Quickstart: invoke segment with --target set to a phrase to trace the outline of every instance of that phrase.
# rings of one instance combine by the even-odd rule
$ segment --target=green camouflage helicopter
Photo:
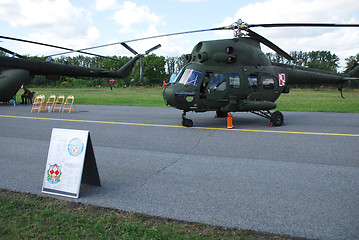
[[[276,108],[276,101],[282,93],[289,93],[289,84],[316,84],[320,83],[339,84],[339,90],[342,91],[343,83],[349,80],[359,80],[359,78],[351,77],[359,70],[359,66],[347,74],[340,74],[284,64],[272,63],[261,50],[260,43],[264,44],[288,60],[294,60],[290,55],[262,36],[249,29],[255,27],[359,27],[359,24],[303,24],[299,23],[267,24],[255,24],[249,25],[239,20],[238,22],[226,27],[208,29],[182,33],[181,34],[206,31],[231,29],[235,31],[235,38],[200,42],[194,47],[191,54],[186,55],[186,64],[176,77],[172,78],[164,87],[163,96],[167,104],[183,111],[182,118],[182,126],[193,127],[193,120],[186,118],[186,113],[190,111],[198,112],[215,111],[218,117],[227,117],[228,112],[250,112],[270,120],[269,126],[280,126],[284,125],[282,113],[278,111],[272,112],[269,111]]]

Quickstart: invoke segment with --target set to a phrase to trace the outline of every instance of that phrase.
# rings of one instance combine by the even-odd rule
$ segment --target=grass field
[[[270,239],[283,240],[288,238],[238,229],[229,229],[194,223],[188,223],[165,219],[150,217],[145,215],[98,207],[67,201],[44,197],[28,194],[12,192],[0,189],[0,239],[92,239],[206,239],[240,239],[244,240],[257,239]]]
[[[343,93],[345,99],[342,98],[339,91],[327,90],[316,91],[314,90],[300,90],[294,89],[288,94],[282,94],[276,102],[277,104],[277,110],[284,111],[297,111],[320,112],[348,112],[359,113],[359,91],[355,90],[347,91]]]
[[[63,94],[65,97],[69,95],[74,95],[77,104],[110,105],[137,106],[143,106],[164,107],[165,105],[162,95],[162,88],[156,87],[158,88],[117,88],[111,91],[109,88],[80,88],[76,89],[66,88],[57,88],[53,89],[43,88],[32,88],[31,91],[36,91],[40,94],[43,94],[47,97],[54,93],[57,96]],[[20,101],[18,96],[18,101]]]
[[[31,91],[36,91],[48,97],[51,94],[59,95],[62,94],[66,96],[70,95],[74,95],[76,104],[114,105],[141,106],[165,107],[165,103],[162,97],[162,89],[158,87],[159,88],[117,88],[112,91],[109,89],[84,88],[74,89],[63,88],[63,89],[32,88]],[[346,99],[342,99],[338,91],[330,90],[323,90],[319,91],[311,90],[300,90],[294,89],[288,94],[282,94],[276,102],[278,111],[300,111],[323,112],[359,112],[359,90],[344,91],[344,95]],[[19,93],[16,101],[21,101]]]

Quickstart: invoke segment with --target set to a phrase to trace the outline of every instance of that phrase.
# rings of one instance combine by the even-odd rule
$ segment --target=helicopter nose
[[[174,92],[174,87],[170,85],[171,86],[166,86],[163,90],[163,97],[166,102],[167,106],[168,105],[174,106],[175,105]]]
[[[167,86],[163,91],[163,96],[167,104],[171,105],[173,107],[183,110],[187,111],[193,108],[195,104],[195,92],[186,90],[183,89],[183,85],[181,86],[182,85],[172,84],[174,85]]]

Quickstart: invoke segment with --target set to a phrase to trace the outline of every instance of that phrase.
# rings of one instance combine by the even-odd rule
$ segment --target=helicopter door
[[[248,97],[249,100],[262,100],[275,101],[277,94],[277,90],[275,86],[276,80],[273,76],[267,75],[258,75],[260,76],[255,75],[251,75],[248,77],[249,85],[250,90],[251,89],[252,93],[249,94]]]
[[[276,79],[274,77],[270,76],[262,76],[260,79],[261,90],[263,98],[263,100],[274,101],[276,100],[278,96],[277,95],[278,92],[275,86]]]
[[[227,93],[227,83],[226,79],[227,79],[226,75],[221,73],[209,73],[209,84],[207,87],[206,95],[206,99],[208,99],[219,100],[219,101],[223,100],[223,99]]]

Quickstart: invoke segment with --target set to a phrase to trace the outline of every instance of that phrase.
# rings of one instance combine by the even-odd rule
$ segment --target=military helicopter
[[[142,59],[144,56],[162,46],[159,44],[148,50],[143,54],[138,53],[124,42],[120,42],[123,46],[136,55],[128,62],[117,71],[95,68],[89,68],[77,66],[53,63],[51,63],[51,56],[45,61],[39,61],[28,59],[25,57],[7,49],[0,47],[0,50],[12,55],[12,57],[4,56],[0,56],[0,102],[7,102],[14,97],[14,96],[23,84],[27,83],[32,75],[45,75],[52,78],[57,78],[60,76],[85,77],[101,77],[124,78],[129,76],[138,59]],[[58,55],[73,52],[78,52],[84,54],[106,58],[118,61],[118,59],[99,55],[83,51],[100,47],[102,46],[99,46],[78,50],[71,49],[54,45],[10,37],[4,36],[0,36],[0,38],[16,41],[24,42],[51,47],[61,49],[67,51],[56,55]]]
[[[296,23],[258,24],[248,24],[239,19],[237,22],[229,26],[159,35],[93,47],[94,48],[117,44],[121,44],[137,56],[117,72],[100,69],[89,69],[78,67],[64,69],[64,65],[53,65],[55,68],[47,68],[45,63],[26,63],[32,66],[24,69],[19,59],[14,62],[8,57],[0,57],[0,67],[12,68],[21,68],[17,74],[23,75],[29,71],[34,72],[42,72],[39,74],[66,74],[70,72],[71,76],[86,76],[96,74],[101,76],[105,75],[109,77],[123,77],[131,71],[136,60],[144,55],[138,55],[136,51],[130,49],[126,43],[143,40],[177,35],[222,30],[233,30],[235,37],[231,39],[204,41],[198,43],[193,49],[191,54],[186,55],[186,64],[176,77],[164,86],[163,97],[167,104],[183,111],[182,118],[182,126],[193,127],[193,120],[186,118],[186,113],[190,111],[198,112],[215,111],[218,117],[226,117],[229,112],[250,112],[270,120],[269,126],[283,126],[283,115],[280,111],[269,112],[277,107],[275,103],[281,93],[289,93],[289,84],[309,84],[328,83],[341,85],[338,89],[342,92],[343,83],[349,80],[359,80],[352,76],[359,71],[359,65],[347,74],[338,74],[326,71],[322,71],[286,64],[271,63],[261,50],[260,43],[264,44],[288,60],[294,60],[291,56],[266,38],[254,32],[249,28],[258,27],[359,27],[359,24]],[[76,50],[60,48],[72,52],[88,53],[83,51],[91,48]],[[0,36],[2,38],[39,44],[40,43]],[[155,47],[145,52],[147,53],[159,47]],[[59,47],[46,44],[40,44],[46,46]],[[77,73],[81,69],[86,72]]]
[[[163,95],[166,104],[183,111],[182,118],[182,126],[193,127],[193,120],[186,118],[186,113],[190,111],[199,112],[216,111],[217,117],[227,117],[228,112],[250,112],[270,120],[269,126],[284,126],[284,117],[280,111],[271,112],[269,111],[276,108],[276,101],[282,93],[289,93],[289,84],[316,84],[321,83],[340,84],[339,89],[342,93],[343,83],[349,80],[359,80],[352,76],[359,71],[359,65],[347,74],[339,74],[286,64],[272,63],[261,50],[260,43],[264,44],[288,60],[294,60],[291,56],[267,39],[251,30],[254,27],[359,27],[359,24],[291,23],[271,24],[247,24],[240,20],[230,26],[179,33],[180,34],[217,30],[234,30],[235,37],[231,39],[204,41],[198,43],[193,49],[191,54],[186,55],[186,64],[175,78],[164,86]]]

